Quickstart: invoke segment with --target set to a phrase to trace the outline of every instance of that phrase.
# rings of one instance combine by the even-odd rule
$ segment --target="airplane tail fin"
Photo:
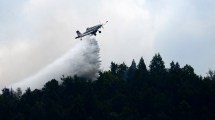
[[[76,32],[79,38],[80,35],[81,37],[81,32],[80,31],[76,31]]]

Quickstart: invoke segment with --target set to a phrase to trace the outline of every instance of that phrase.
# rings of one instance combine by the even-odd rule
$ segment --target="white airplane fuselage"
[[[81,38],[88,35],[95,35],[95,37],[97,32],[102,26],[102,24],[98,25],[85,29],[87,30],[83,33],[78,32],[80,31],[76,31],[78,36],[77,35],[76,40],[77,38]]]

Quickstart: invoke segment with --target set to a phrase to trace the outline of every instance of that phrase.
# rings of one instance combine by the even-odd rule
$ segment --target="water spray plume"
[[[46,67],[38,73],[22,81],[8,86],[9,87],[13,87],[11,88],[15,89],[19,87],[23,90],[27,89],[29,86],[32,90],[34,89],[38,89],[42,88],[45,83],[52,79],[55,79],[59,81],[62,76],[62,75],[67,76],[72,76],[76,75],[82,77],[93,80],[96,80],[99,75],[100,65],[101,63],[99,53],[100,50],[97,41],[93,38],[87,37],[79,43],[73,48],[71,49],[64,55],[51,64]]]

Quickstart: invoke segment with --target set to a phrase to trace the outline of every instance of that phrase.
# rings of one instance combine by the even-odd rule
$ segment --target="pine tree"
[[[137,69],[136,63],[134,59],[132,61],[131,67],[130,65],[129,70],[131,70],[132,71]]]
[[[118,66],[117,74],[119,78],[120,78],[124,80],[128,77],[126,75],[128,68],[125,64],[124,62]]]
[[[138,83],[141,87],[143,83],[146,82],[147,78],[148,80],[148,72],[143,58],[141,57],[140,61],[139,62],[137,68],[138,66],[137,73],[137,77],[136,81],[137,79],[137,85]]]
[[[136,74],[137,68],[135,60],[133,59],[131,66],[128,68],[127,77],[128,82],[132,82],[135,78],[136,80]]]
[[[116,63],[112,62],[111,63],[111,67],[110,65],[111,73],[115,75],[117,74],[118,66]]]
[[[174,63],[174,62],[173,60],[170,64],[170,67],[169,72],[172,74],[179,74],[181,70],[180,66],[178,62]]]
[[[149,67],[150,69],[150,73],[152,74],[156,74],[161,75],[165,73],[166,72],[164,62],[162,59],[162,58],[159,53],[157,55],[156,53],[152,60]]]
[[[143,58],[141,56],[141,58],[137,67],[138,67],[138,70],[143,73],[147,72],[147,69]]]

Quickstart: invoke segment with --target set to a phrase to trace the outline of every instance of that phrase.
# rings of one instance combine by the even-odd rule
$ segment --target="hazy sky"
[[[101,49],[102,69],[108,69],[111,61],[119,63],[125,62],[129,66],[133,58],[138,62],[142,55],[148,66],[155,53],[160,52],[167,68],[172,60],[178,61],[181,66],[188,64],[194,67],[196,73],[203,75],[210,69],[215,69],[215,1],[213,0],[90,0],[92,1],[83,0],[0,0],[0,86],[13,83],[30,76],[36,73],[55,60],[63,55],[76,44],[81,41],[74,39],[76,35],[75,31],[79,29],[82,33],[86,28],[108,20],[109,22],[97,37],[97,39]]]

